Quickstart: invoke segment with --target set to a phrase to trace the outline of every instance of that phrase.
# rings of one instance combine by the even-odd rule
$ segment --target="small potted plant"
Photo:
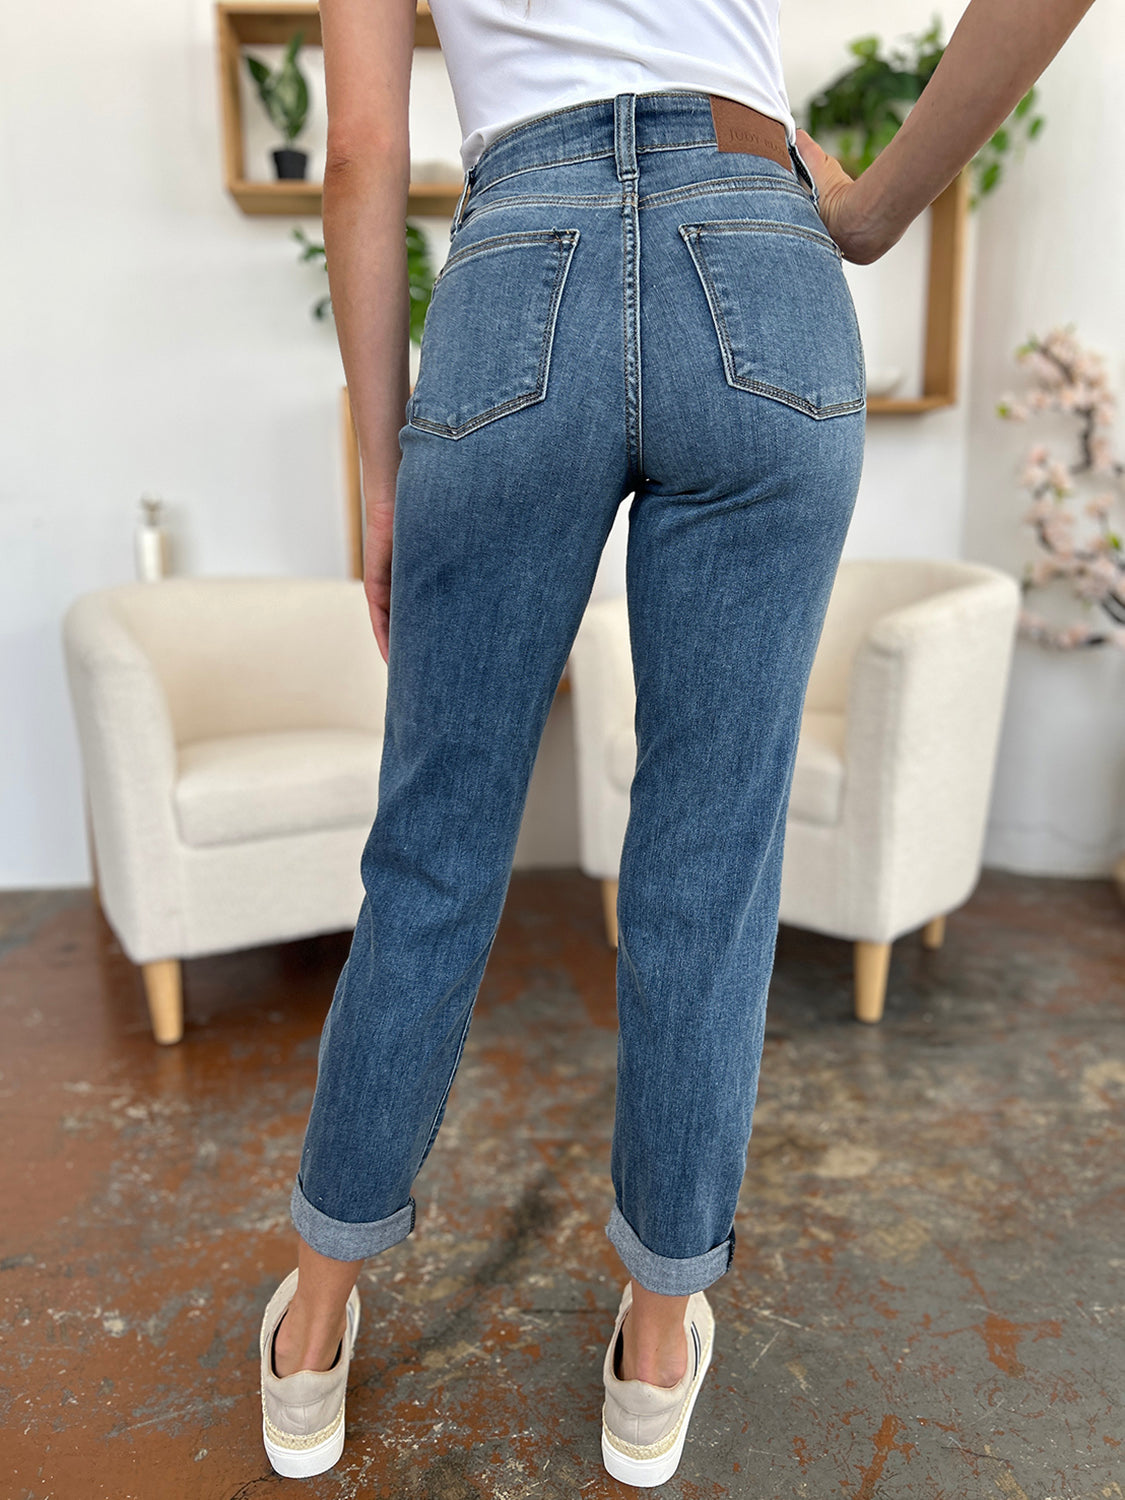
[[[304,31],[297,31],[287,46],[282,60],[276,71],[272,71],[258,58],[246,55],[247,67],[257,87],[260,99],[271,121],[282,134],[287,144],[271,152],[278,178],[284,180],[301,180],[306,177],[308,154],[290,145],[305,127],[309,105],[309,93],[307,83],[297,63],[297,55],[303,40]]]
[[[837,146],[833,153],[850,177],[858,177],[895,135],[934,72],[945,50],[937,16],[926,30],[904,39],[904,45],[882,57],[880,37],[873,35],[856,38],[847,47],[857,61],[812,98],[809,105],[807,131],[821,145],[828,138]],[[1044,126],[1044,118],[1033,111],[1037,92],[1034,86],[1020,100],[1009,119],[988,140],[969,164],[975,181],[969,207],[973,207],[999,183],[1005,156],[1021,130],[1032,141]]]

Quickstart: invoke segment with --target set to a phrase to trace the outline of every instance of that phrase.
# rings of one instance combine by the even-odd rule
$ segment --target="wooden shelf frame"
[[[317,0],[219,0],[215,7],[218,54],[225,186],[243,212],[252,215],[320,216],[322,208],[322,184],[308,181],[250,181],[246,178],[240,77],[244,46],[285,45],[299,31],[304,31],[304,46],[319,47],[323,44]],[[463,181],[410,184],[407,213],[420,216],[452,216],[463,186]],[[418,4],[415,34],[415,47],[437,48],[440,42],[428,4]]]
[[[867,404],[868,415],[911,415],[957,404],[958,396],[970,190],[969,171],[967,165],[930,205],[930,232],[927,283],[926,323],[923,362],[922,396],[915,398],[870,398]]]

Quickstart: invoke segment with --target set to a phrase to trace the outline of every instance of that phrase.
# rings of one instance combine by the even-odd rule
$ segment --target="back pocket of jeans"
[[[866,389],[862,343],[851,294],[842,269],[840,250],[829,236],[798,225],[764,220],[724,220],[678,225],[698,273],[717,334],[726,380],[732,386],[774,399],[818,419],[854,412],[865,407]]]
[[[407,420],[412,426],[456,440],[484,425],[545,398],[556,323],[565,281],[580,231],[547,229],[494,235],[453,251],[437,275],[424,322],[418,378],[408,405]]]

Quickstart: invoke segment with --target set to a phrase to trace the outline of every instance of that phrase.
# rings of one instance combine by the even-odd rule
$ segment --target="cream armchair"
[[[202,579],[126,585],[87,595],[74,602],[63,621],[67,666],[84,764],[101,908],[130,960],[141,966],[155,1038],[168,1044],[182,1037],[180,959],[352,927],[362,900],[359,860],[376,807],[386,681],[360,582],[311,579]]]
[[[1019,590],[1012,577],[990,568],[963,562],[919,560],[846,561],[839,568],[808,686],[787,821],[779,920],[848,940],[855,944],[855,1014],[872,1023],[882,1017],[892,940],[921,926],[926,947],[941,946],[946,915],[967,900],[978,879],[996,754],[1018,612]],[[570,657],[577,741],[582,869],[602,881],[609,941],[616,943],[616,884],[635,760],[634,697],[625,600],[616,599],[589,606]]]

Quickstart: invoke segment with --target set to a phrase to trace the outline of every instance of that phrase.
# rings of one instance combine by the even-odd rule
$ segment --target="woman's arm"
[[[409,393],[409,300],[405,233],[410,164],[409,93],[417,0],[320,0],[328,112],[328,141],[323,193],[323,229],[332,306],[360,451],[366,519],[365,582],[374,631],[384,660],[388,653],[391,539],[396,475],[401,455],[398,440]]]
[[[877,259],[901,237],[911,222],[929,205],[1000,126],[1058,51],[1094,0],[970,0],[933,75],[896,135],[855,181],[802,130],[797,142],[818,187],[820,216],[848,260],[864,265]]]

